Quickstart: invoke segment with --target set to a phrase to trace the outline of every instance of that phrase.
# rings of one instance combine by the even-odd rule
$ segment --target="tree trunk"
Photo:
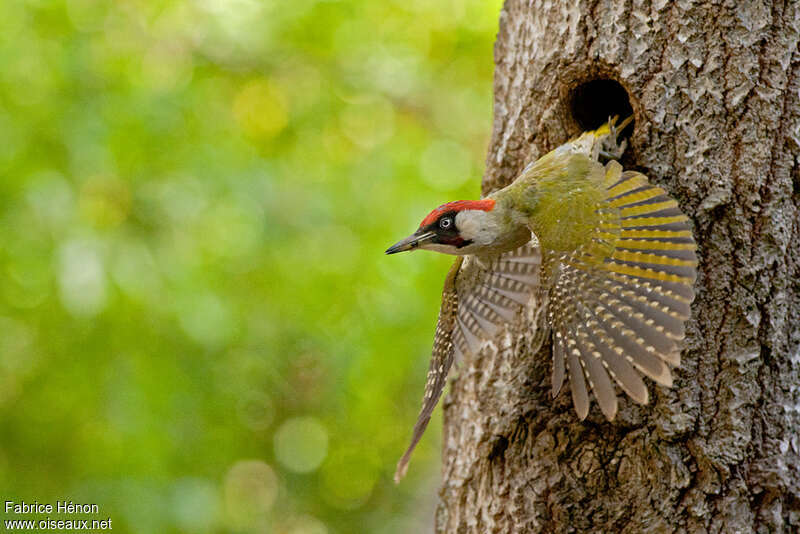
[[[653,0],[506,0],[495,50],[495,120],[483,186],[485,193],[510,183],[525,164],[583,130],[631,106],[636,123],[623,166],[639,170],[670,192],[693,222],[700,260],[695,303],[675,384],[670,390],[650,383],[651,404],[639,407],[622,396],[616,421],[607,423],[595,403],[585,422],[578,422],[566,387],[554,401],[549,395],[550,342],[532,355],[530,327],[522,320],[498,347],[463,363],[445,405],[443,484],[436,520],[436,532],[483,533],[554,532],[797,532],[800,528],[800,101],[799,3],[792,1],[713,2]]]

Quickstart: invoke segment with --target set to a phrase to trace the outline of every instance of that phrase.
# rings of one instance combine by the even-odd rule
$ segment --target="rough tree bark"
[[[566,387],[555,401],[549,397],[550,345],[531,355],[528,325],[518,323],[496,350],[488,350],[462,366],[445,403],[443,484],[436,520],[436,532],[483,533],[540,532],[800,532],[800,102],[800,3],[794,1],[508,0],[502,12],[496,50],[494,129],[483,184],[484,193],[509,183],[528,162],[581,131],[574,115],[587,108],[602,118],[611,114],[617,97],[591,87],[582,93],[576,88],[594,79],[617,80],[626,90],[636,118],[625,166],[643,171],[672,194],[693,221],[700,257],[699,280],[682,363],[672,390],[650,385],[651,405],[640,407],[624,399],[614,423],[605,422],[595,403],[587,421],[577,422]]]

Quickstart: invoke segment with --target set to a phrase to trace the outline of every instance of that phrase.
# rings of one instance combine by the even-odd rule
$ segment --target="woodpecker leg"
[[[618,128],[616,124],[616,117],[610,117],[608,122],[610,131],[609,135],[602,139],[600,148],[599,155],[609,160],[616,160],[621,158],[627,146],[626,139],[618,140],[619,135],[624,127],[630,122],[630,118],[626,119]]]
[[[627,141],[623,140],[620,142],[613,141],[613,143],[610,138],[604,141],[599,153],[600,156],[608,160],[617,160],[621,158],[627,146]]]

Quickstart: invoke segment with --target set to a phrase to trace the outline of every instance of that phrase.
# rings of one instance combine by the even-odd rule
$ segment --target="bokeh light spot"
[[[109,4],[103,0],[71,0],[65,3],[68,17],[76,29],[87,32],[101,29],[107,16],[109,9]]]
[[[219,498],[215,485],[207,480],[195,478],[186,478],[178,480],[173,486],[172,507],[176,522],[183,531],[195,533],[209,532],[213,529],[219,512],[218,507]]]
[[[259,460],[242,460],[234,464],[225,476],[223,490],[226,516],[234,530],[250,529],[264,520],[272,509],[278,494],[278,480],[272,468],[264,462]]]
[[[394,109],[390,101],[378,95],[366,95],[355,98],[342,112],[340,118],[340,126],[345,136],[352,142],[359,147],[366,150],[373,148],[388,141],[394,135]]]
[[[292,471],[300,473],[306,473],[316,470],[321,464],[327,455],[328,443],[328,433],[325,427],[314,417],[298,417],[286,420],[278,430],[275,436],[275,453],[278,460],[283,466]]]
[[[326,490],[325,494],[330,504],[342,509],[355,509],[364,504],[371,494],[378,478],[381,464],[380,459],[374,451],[368,447],[351,445],[337,450],[331,454],[322,471],[323,484]]]
[[[21,391],[21,385],[25,377],[36,368],[40,360],[39,355],[30,349],[33,342],[31,330],[23,322],[0,316],[0,353],[2,357],[0,361],[0,406],[7,400],[15,398]]]
[[[191,338],[197,342],[210,348],[218,348],[227,343],[234,333],[237,324],[229,307],[216,295],[209,293],[190,296],[180,308],[180,321],[183,328]]]
[[[158,42],[143,55],[141,65],[141,82],[146,86],[159,91],[171,91],[183,88],[189,83],[192,77],[193,64],[188,49],[176,40],[168,41]]]
[[[115,282],[128,296],[144,300],[149,298],[154,300],[158,298],[160,287],[160,275],[156,261],[147,243],[139,240],[132,239],[119,243],[115,253],[111,267],[111,274]]]
[[[110,227],[118,225],[126,219],[130,210],[130,193],[126,183],[113,177],[103,176],[97,176],[86,181],[81,188],[79,199],[80,211],[83,217],[98,227]]]
[[[84,240],[70,240],[61,247],[59,257],[60,262],[58,279],[61,299],[63,305],[71,313],[78,316],[92,316],[102,311],[106,304],[107,294],[105,269],[98,245],[92,241]]]
[[[312,516],[304,515],[291,519],[285,529],[286,534],[328,534],[328,529],[323,522]]]
[[[30,183],[27,189],[27,200],[32,209],[40,219],[53,231],[62,231],[72,218],[75,211],[75,195],[71,186],[60,173],[52,170],[43,170],[29,177]]]
[[[254,430],[263,430],[269,427],[273,421],[274,409],[270,397],[266,394],[257,390],[251,390],[240,399],[237,408],[237,413],[244,424]]]
[[[233,105],[234,116],[240,127],[247,135],[258,140],[270,140],[284,129],[288,122],[288,111],[285,97],[282,91],[271,81],[264,79],[257,79],[246,84],[235,97]]]
[[[15,307],[25,309],[35,308],[44,302],[50,292],[52,274],[49,265],[41,261],[41,257],[34,251],[22,249],[23,244],[19,244],[7,266],[7,275],[0,282],[2,293],[7,303]]]
[[[222,201],[206,214],[204,223],[208,226],[203,233],[207,238],[207,245],[216,253],[222,256],[233,257],[246,255],[254,250],[259,244],[259,238],[263,220],[260,208],[253,202],[245,198],[238,198]]]

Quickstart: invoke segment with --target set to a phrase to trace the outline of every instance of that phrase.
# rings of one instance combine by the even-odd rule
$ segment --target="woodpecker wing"
[[[411,455],[423,434],[446,383],[447,375],[454,361],[458,361],[466,354],[475,354],[498,333],[503,324],[513,321],[518,313],[540,287],[541,252],[535,240],[515,250],[504,254],[494,260],[482,259],[472,256],[457,259],[446,278],[434,342],[420,414],[414,427],[410,445],[398,463],[394,478],[396,483],[405,476]]]
[[[670,367],[680,365],[679,342],[685,337],[684,323],[689,317],[696,271],[696,246],[686,217],[663,189],[650,184],[643,174],[630,171],[623,172],[619,164],[613,160],[605,166],[604,200],[597,210],[599,223],[588,242],[572,252],[555,252],[544,245],[544,269],[550,286],[547,319],[553,331],[553,396],[559,392],[567,369],[575,408],[581,420],[588,415],[590,389],[607,419],[612,420],[617,412],[617,398],[612,379],[635,401],[643,404],[648,402],[648,391],[640,375],[645,375],[660,384],[669,386],[672,382]]]
[[[512,321],[523,306],[527,305],[540,286],[541,252],[537,241],[533,240],[520,248],[504,254],[493,260],[483,260],[474,256],[470,257],[457,284],[458,296],[458,310],[452,336],[456,361],[460,361],[464,354],[476,354],[485,342],[492,339],[503,325]]]
[[[444,286],[441,305],[436,328],[433,348],[422,403],[422,407],[414,427],[410,444],[397,465],[394,480],[396,484],[405,476],[411,455],[422,436],[426,428],[446,382],[447,374],[453,362],[454,353],[452,339],[452,334],[456,318],[458,302],[458,296],[455,282],[464,259],[460,256],[454,263],[447,275]]]

